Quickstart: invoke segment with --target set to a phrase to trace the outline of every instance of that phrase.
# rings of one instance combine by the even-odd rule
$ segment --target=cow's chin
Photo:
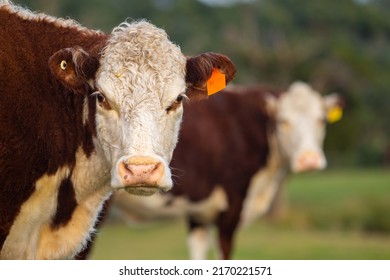
[[[150,196],[156,193],[157,192],[161,191],[165,192],[169,190],[171,188],[169,187],[162,187],[154,185],[133,185],[135,186],[130,186],[124,187],[124,190],[130,194],[134,195],[143,196]]]

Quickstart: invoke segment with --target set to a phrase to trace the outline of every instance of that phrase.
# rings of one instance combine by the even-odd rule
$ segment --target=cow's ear
[[[231,60],[224,55],[210,52],[198,55],[198,56],[187,58],[186,69],[187,96],[191,99],[203,99],[220,90],[234,79],[236,72],[235,66]],[[213,89],[208,88],[208,84],[215,84]]]
[[[325,107],[326,117],[326,118],[329,123],[333,123],[338,121],[342,118],[343,112],[344,106],[345,108],[345,103],[343,99],[337,94],[333,93],[323,97]]]
[[[89,86],[90,87],[99,65],[98,58],[89,54],[80,47],[77,46],[72,48],[66,48],[56,52],[50,58],[48,63],[52,74],[66,87],[78,93],[85,93]]]

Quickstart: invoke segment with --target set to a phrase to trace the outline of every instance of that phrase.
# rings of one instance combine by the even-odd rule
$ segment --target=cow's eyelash
[[[180,94],[176,99],[171,105],[166,108],[167,113],[171,111],[173,111],[177,109],[181,104],[183,100],[189,98],[184,94]]]
[[[96,91],[92,93],[91,96],[95,97],[99,105],[106,110],[110,110],[111,109],[111,105],[110,104],[107,100],[105,96],[100,91]]]

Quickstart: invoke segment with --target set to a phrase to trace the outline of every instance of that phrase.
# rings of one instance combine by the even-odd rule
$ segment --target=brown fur
[[[52,224],[52,228],[56,228],[67,224],[71,217],[73,212],[77,205],[77,202],[75,198],[75,193],[73,184],[69,177],[68,179],[63,180],[60,186],[58,195],[58,199],[56,214],[53,218]]]
[[[226,75],[226,84],[230,83],[234,78],[236,73],[236,70],[233,64],[229,58],[221,54],[214,53],[210,53],[206,53],[193,57],[187,58],[186,71],[187,69],[186,81],[188,85],[188,89],[187,94],[190,98],[201,99],[207,98],[206,91],[206,82],[211,75],[214,68],[216,68]]]
[[[99,33],[83,33],[74,28],[61,28],[43,19],[38,21],[26,20],[8,11],[6,5],[0,9],[0,21],[7,24],[2,24],[0,30],[0,36],[2,43],[0,58],[2,72],[0,82],[0,193],[0,246],[4,242],[13,221],[19,210],[21,205],[33,192],[35,181],[45,173],[52,174],[61,166],[66,165],[73,166],[75,162],[75,155],[78,147],[83,146],[87,155],[92,152],[93,121],[94,101],[90,105],[90,117],[86,128],[82,122],[82,108],[84,96],[76,95],[70,90],[61,86],[51,74],[48,65],[49,58],[60,49],[78,45],[89,51],[106,40],[106,35]]]

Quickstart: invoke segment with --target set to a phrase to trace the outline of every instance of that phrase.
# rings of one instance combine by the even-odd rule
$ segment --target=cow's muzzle
[[[124,188],[128,193],[139,195],[151,195],[158,191],[158,190],[167,191],[172,187],[171,175],[169,169],[162,159],[148,156],[133,156],[127,158],[123,157],[119,160],[114,171],[113,178],[113,188]]]
[[[321,151],[311,150],[307,150],[298,154],[293,163],[291,168],[294,173],[296,173],[314,170],[321,170],[325,168],[326,168],[326,159],[324,155]]]

